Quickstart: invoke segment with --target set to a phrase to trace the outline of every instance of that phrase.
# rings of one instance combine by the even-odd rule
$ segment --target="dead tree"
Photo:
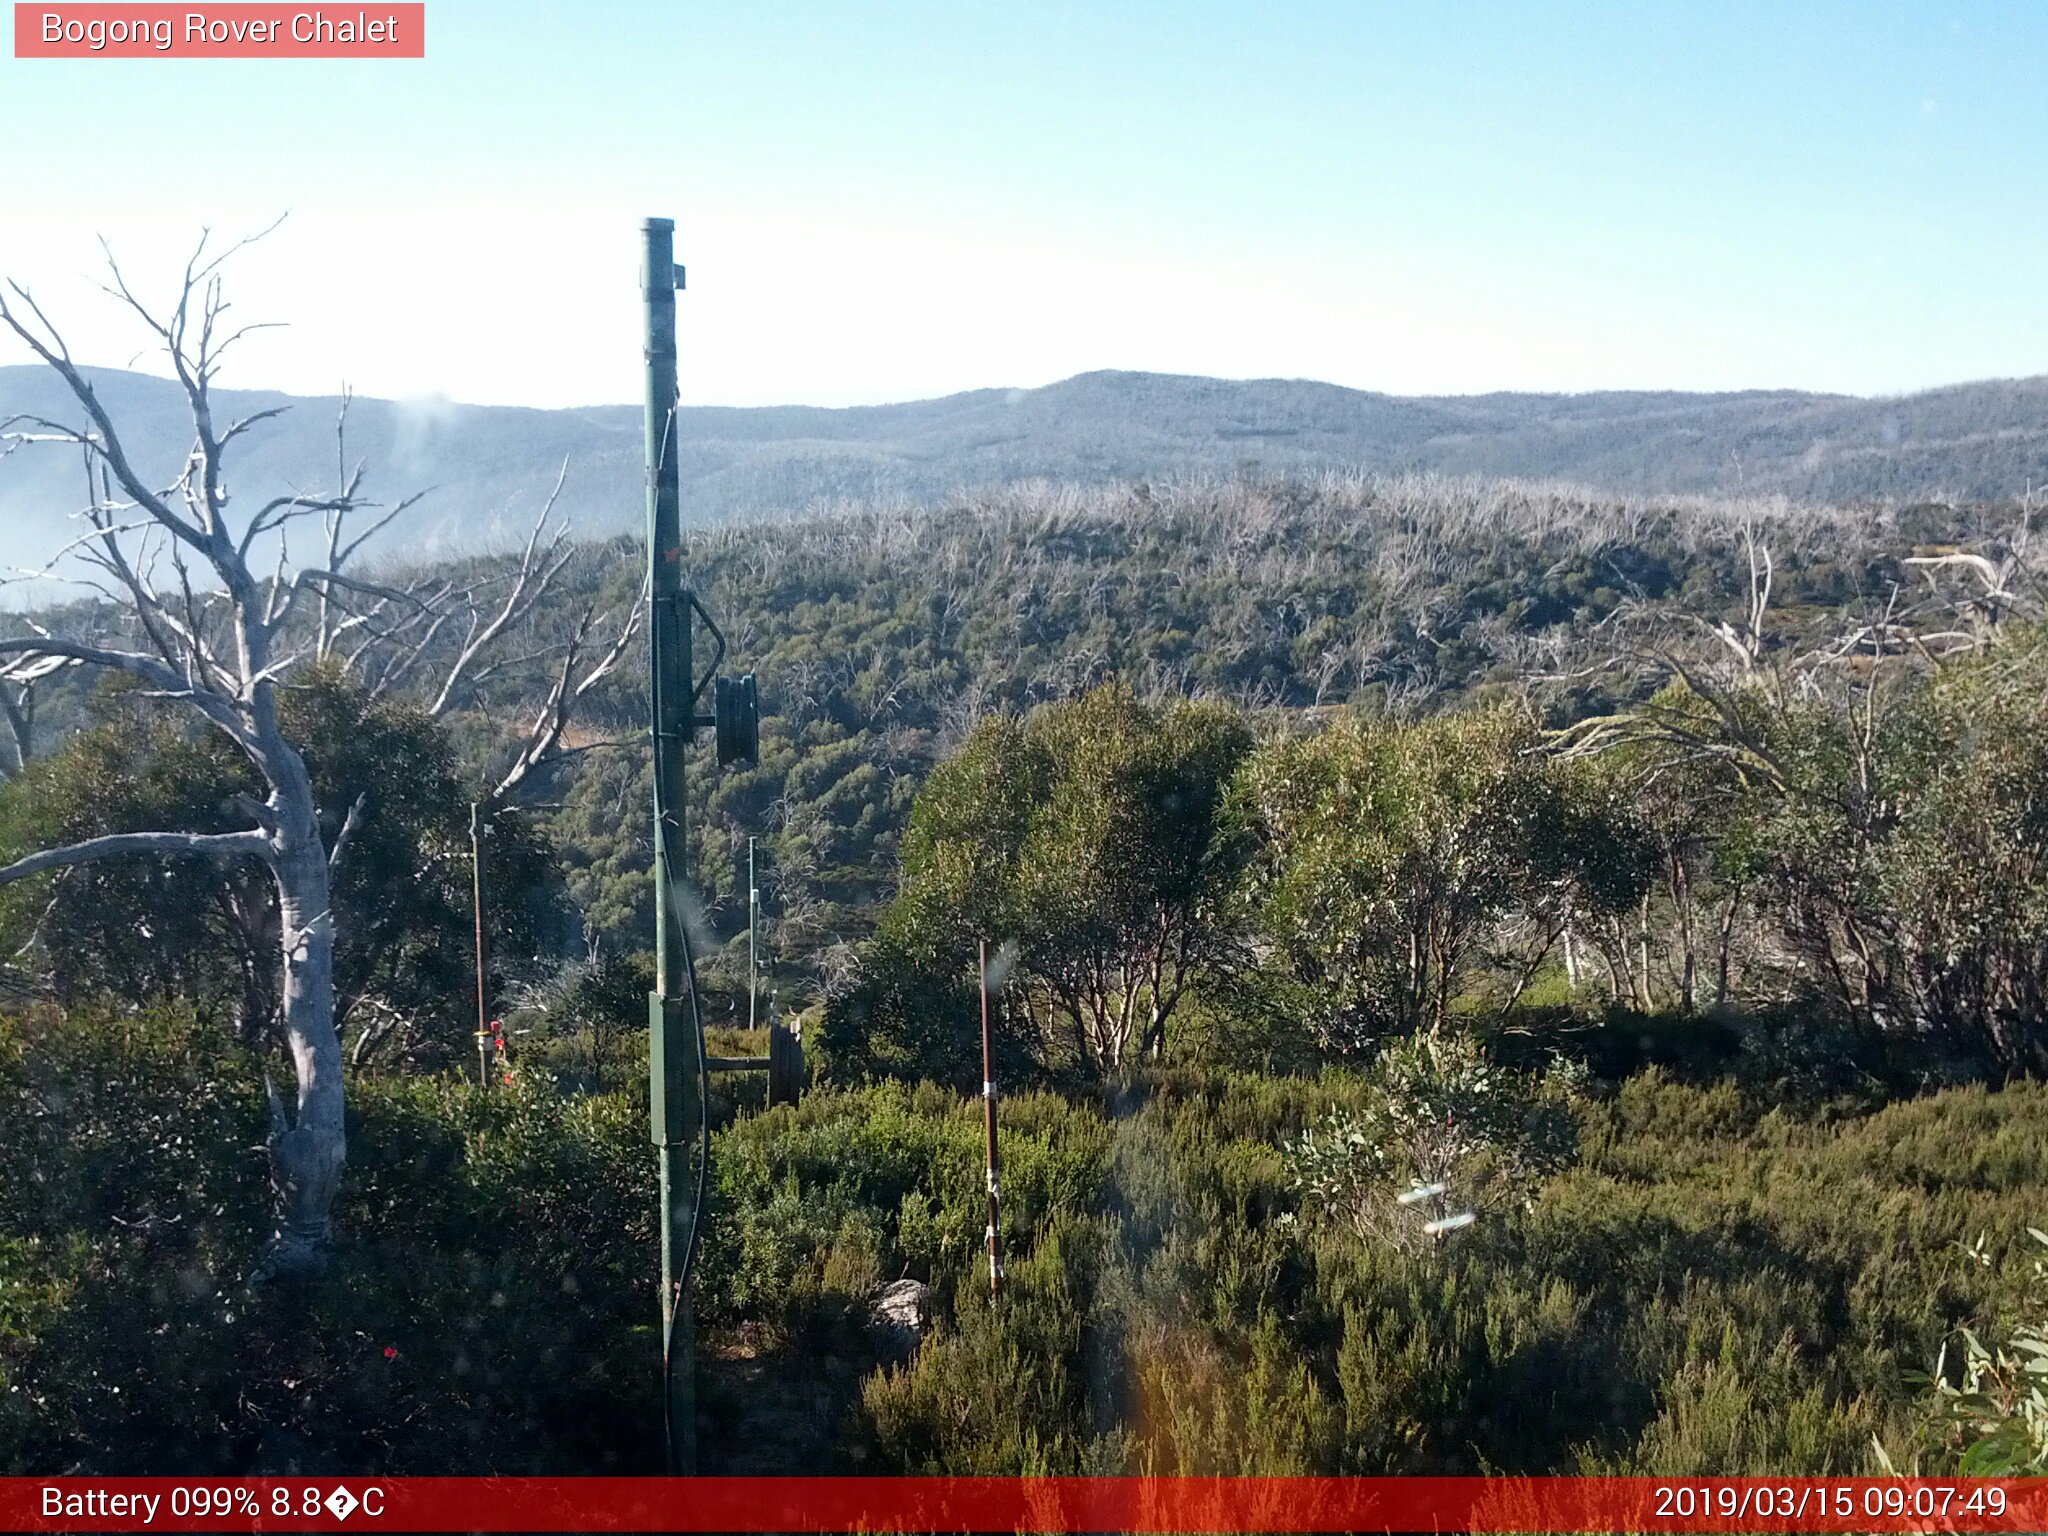
[[[227,739],[258,772],[265,796],[236,801],[251,825],[231,833],[130,832],[40,851],[0,868],[0,884],[87,862],[138,854],[258,861],[268,872],[277,900],[278,1027],[294,1068],[296,1092],[291,1102],[272,1085],[270,1155],[276,1218],[256,1278],[276,1278],[320,1267],[330,1240],[330,1212],[346,1159],[342,1054],[335,1011],[332,877],[369,806],[367,795],[346,808],[319,806],[304,757],[280,729],[277,690],[299,665],[345,658],[381,689],[398,686],[443,632],[470,626],[435,700],[437,713],[488,665],[484,654],[534,608],[568,558],[559,529],[547,538],[552,496],[513,574],[466,588],[442,578],[394,584],[354,575],[351,562],[417,498],[380,506],[362,494],[363,466],[347,467],[344,431],[337,431],[337,486],[327,493],[285,492],[244,510],[224,470],[232,446],[282,407],[226,422],[216,414],[213,385],[225,354],[256,326],[230,326],[220,268],[247,240],[213,255],[203,237],[167,310],[138,299],[109,253],[109,292],[143,324],[183,391],[194,436],[182,469],[167,487],[150,484],[57,326],[20,284],[0,290],[0,322],[63,380],[77,414],[68,421],[24,416],[0,422],[0,454],[35,445],[63,445],[84,455],[90,487],[78,537],[67,547],[117,622],[90,633],[33,632],[0,640],[0,685],[20,691],[57,666],[90,666],[134,678],[144,696],[186,708]],[[549,663],[554,680],[493,795],[509,795],[561,750],[574,704],[624,655],[635,621],[628,615],[609,644],[593,645],[600,618],[592,611],[567,645],[525,660]],[[323,535],[319,563],[293,568],[289,537],[315,519]],[[6,713],[18,765],[27,761],[29,727],[18,691]],[[330,844],[323,832],[323,811],[342,813]]]
[[[570,468],[565,460],[516,560],[492,563],[472,580],[438,577],[400,585],[319,593],[312,652],[320,659],[338,663],[363,679],[372,697],[407,691],[418,694],[429,717],[439,720],[513,679],[525,716],[511,731],[510,761],[496,771],[481,801],[487,806],[514,801],[533,783],[540,770],[565,757],[617,742],[602,739],[566,744],[580,703],[625,659],[637,634],[645,601],[626,603],[621,614],[592,601],[578,615],[565,641],[531,650],[518,647],[524,627],[555,589],[557,580],[579,555],[555,511]],[[362,539],[347,537],[348,513],[339,509],[326,514],[325,547],[329,568],[348,558]]]
[[[73,664],[61,657],[45,657],[31,660],[20,660],[0,671],[0,718],[4,718],[8,729],[6,754],[0,756],[0,782],[25,770],[36,752],[37,688],[41,680]]]

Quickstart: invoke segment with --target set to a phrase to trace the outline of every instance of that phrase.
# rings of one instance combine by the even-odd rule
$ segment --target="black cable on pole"
[[[664,1441],[668,1474],[680,1475],[681,1456],[673,1408],[674,1358],[673,1346],[676,1326],[689,1285],[699,1244],[707,1196],[710,1147],[708,1068],[701,1016],[701,997],[694,961],[694,948],[680,898],[681,878],[669,839],[668,826],[660,827],[664,863],[670,879],[660,898],[669,905],[672,930],[680,941],[688,983],[692,1030],[697,1049],[700,1133],[699,1161],[689,1239],[673,1278],[673,1290],[662,1344]],[[664,746],[658,732],[654,740],[655,770],[658,783]]]

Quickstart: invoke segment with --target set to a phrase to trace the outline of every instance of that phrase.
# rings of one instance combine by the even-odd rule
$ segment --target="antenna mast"
[[[643,267],[650,683],[654,792],[654,877],[656,889],[656,989],[649,998],[650,1135],[659,1159],[663,1400],[666,1454],[672,1473],[695,1471],[694,1334],[688,1288],[701,1227],[709,1157],[706,1078],[713,1065],[706,1055],[684,891],[687,868],[685,752],[700,726],[714,727],[718,764],[758,761],[758,709],[754,677],[715,677],[726,650],[725,638],[683,578],[677,423],[676,291],[683,286],[683,269],[674,262],[674,221],[650,217],[643,224]],[[715,646],[703,677],[695,671],[694,628],[701,623]],[[699,715],[696,704],[716,679],[715,714]],[[692,1189],[682,1188],[693,1145],[697,1156]]]
[[[665,1449],[671,1472],[695,1471],[694,1333],[687,1284],[699,1206],[679,1186],[691,1143],[702,1138],[702,1047],[677,889],[686,868],[685,748],[693,731],[693,666],[689,595],[682,584],[679,479],[675,425],[677,378],[675,293],[683,278],[673,259],[673,220],[650,217],[644,224],[645,412],[649,570],[650,684],[654,763],[654,878],[656,889],[656,990],[649,1001],[650,1133],[658,1152],[661,1223],[661,1306]]]
[[[755,838],[750,835],[748,839],[748,953],[749,961],[749,1003],[748,1026],[751,1031],[756,1027],[756,1004],[758,993],[758,972],[756,938],[758,910],[758,890],[755,871]]]

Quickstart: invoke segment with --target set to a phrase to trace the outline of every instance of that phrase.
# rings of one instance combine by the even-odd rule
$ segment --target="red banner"
[[[1991,1532],[2048,1530],[2048,1479],[1706,1478],[1679,1479],[1465,1478],[585,1478],[245,1478],[0,1478],[0,1532],[366,1531],[417,1532],[1225,1532],[1462,1531],[1483,1532]]]
[[[266,3],[136,4],[110,3],[19,3],[14,5],[14,50],[16,58],[273,58],[336,57],[424,58],[425,5],[419,1],[321,6]]]

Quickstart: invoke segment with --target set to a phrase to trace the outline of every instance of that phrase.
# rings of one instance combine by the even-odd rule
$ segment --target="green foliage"
[[[335,1214],[341,1240],[332,1275],[297,1289],[245,1289],[259,1243],[261,1186],[248,1167],[261,1150],[265,1102],[255,1059],[188,1010],[160,1009],[117,1016],[49,1011],[0,1020],[0,1471],[18,1474],[70,1465],[102,1472],[393,1471],[652,1470],[659,1455],[642,1406],[654,1360],[652,1290],[641,1262],[654,1240],[652,1167],[637,1106],[623,1098],[563,1098],[527,1077],[487,1095],[452,1080],[358,1081],[351,1099],[351,1175]]]
[[[1626,905],[1648,878],[1640,838],[1624,807],[1576,771],[1535,756],[1536,732],[1531,722],[1503,711],[1438,717],[1418,724],[1347,720],[1317,734],[1278,738],[1252,758],[1233,796],[1232,813],[1259,848],[1238,899],[1244,920],[1272,957],[1247,993],[1274,1015],[1305,1021],[1325,1050],[1362,1050],[1376,1039],[1444,1026],[1456,998],[1471,984],[1487,938],[1516,918],[1535,929],[1537,959],[1549,950],[1564,916]]]
[[[1424,1254],[1358,1241],[1345,1231],[1284,1220],[1295,1206],[1278,1146],[1336,1109],[1362,1110],[1371,1090],[1347,1073],[1310,1081],[1172,1075],[1119,1113],[1094,1217],[1072,1208],[1036,1233],[1035,1267],[993,1311],[970,1286],[914,1362],[868,1384],[861,1410],[871,1459],[890,1469],[1367,1474],[1574,1470],[1664,1474],[1865,1471],[1873,1435],[1895,1448],[1910,1443],[1920,1416],[1899,1378],[1956,1321],[2000,1294],[1997,1274],[1948,1262],[1946,1244],[1975,1223],[2024,1208],[2048,1155],[2048,1101],[2036,1087],[1959,1091],[1836,1124],[1793,1119],[1732,1087],[1689,1088],[1652,1074],[1578,1107],[1584,1154],[1574,1168],[1544,1177],[1529,1210],[1508,1209],[1458,1242]]]
[[[731,1323],[745,1316],[781,1317],[793,1328],[825,1306],[863,1300],[877,1278],[918,1277],[950,1301],[981,1256],[986,1213],[980,1104],[932,1087],[885,1083],[824,1095],[737,1121],[719,1134],[713,1151],[718,1181],[714,1220],[721,1234],[703,1255],[706,1316]],[[1004,1100],[1001,1107],[1005,1240],[1013,1252],[1031,1244],[1035,1230],[1094,1197],[1107,1149],[1106,1131],[1094,1114],[1055,1095],[1030,1094]]]
[[[2048,1326],[2041,1320],[2041,1303],[2048,1294],[2048,1264],[2037,1254],[2032,1260],[2025,1316],[2014,1323],[2003,1343],[1987,1344],[1975,1328],[1958,1329],[1959,1355],[1956,1378],[1951,1381],[1946,1344],[1930,1383],[1934,1396],[1928,1444],[1943,1469],[1974,1477],[2039,1476],[2048,1466]],[[1968,1252],[1971,1260],[1988,1266],[1992,1261],[1982,1235]],[[2028,1235],[2040,1248],[2048,1248],[2048,1234],[2029,1226]]]
[[[430,718],[410,704],[375,698],[338,670],[312,667],[280,695],[287,737],[302,742],[330,845],[358,801],[362,807],[335,877],[338,1018],[368,1040],[359,1062],[380,1051],[430,1065],[461,1059],[468,1047],[474,983],[468,794],[450,742]],[[185,998],[234,1012],[250,1042],[260,1041],[276,1012],[279,944],[274,890],[259,864],[151,856],[102,861],[0,888],[0,935],[11,952],[33,938],[30,964],[63,1000],[82,1001],[102,995],[133,1001]],[[251,825],[236,796],[261,798],[250,767],[212,734],[201,734],[120,686],[102,694],[99,724],[72,734],[57,751],[0,788],[0,858],[116,832],[144,830],[227,831]],[[484,823],[488,944],[500,969],[523,964],[554,941],[552,850],[529,818],[499,808]]]
[[[651,959],[644,954],[621,956],[598,945],[583,959],[558,963],[515,991],[507,1022],[521,1054],[538,1053],[570,1081],[596,1092],[621,1083],[628,1065],[644,1059],[647,1000],[656,983]]]
[[[1738,765],[1693,743],[1623,741],[1577,767],[1583,780],[1627,804],[1643,874],[1633,892],[1614,891],[1577,924],[1605,962],[1616,1000],[1644,1016],[1662,1008],[1690,1016],[1704,1001],[1723,1006],[1732,998],[1745,962],[1749,930],[1737,926],[1753,905],[1746,898],[1754,849],[1749,785]],[[1713,727],[1684,683],[1672,683],[1651,699],[1648,709],[1678,711],[1692,727]]]
[[[50,983],[60,996],[81,1000],[102,993],[138,999],[180,996],[218,1000],[239,996],[242,984],[230,955],[259,940],[263,873],[251,863],[209,864],[187,858],[143,857],[104,861],[0,888],[0,947]],[[99,724],[68,737],[61,749],[0,787],[0,861],[110,833],[166,829],[213,833],[249,826],[226,799],[254,785],[212,741],[189,734],[133,700],[124,686],[101,695]]]
[[[470,807],[473,792],[447,734],[422,712],[405,702],[371,698],[343,674],[316,674],[296,681],[284,711],[285,728],[304,748],[332,843],[350,806],[363,800],[358,825],[335,872],[337,1017],[358,1034],[393,1025],[382,1052],[431,1068],[473,1054],[475,966]],[[496,990],[560,942],[554,849],[535,820],[510,806],[486,807],[479,829],[483,866],[485,943]]]
[[[720,935],[745,919],[735,851],[759,835],[766,897],[783,930],[775,948],[828,982],[843,975],[844,946],[864,940],[891,894],[913,797],[928,774],[990,713],[1020,714],[1118,680],[1144,699],[1200,696],[1252,710],[1357,707],[1419,712],[1486,701],[1517,681],[1516,657],[1535,647],[1607,647],[1607,625],[1627,601],[1739,618],[1748,593],[1742,530],[1755,509],[1726,505],[1650,506],[1512,486],[1334,476],[1019,492],[940,503],[913,516],[878,508],[692,532],[686,558],[702,593],[734,637],[737,659],[762,679],[762,762],[750,770],[694,773],[693,865]],[[1921,540],[1956,541],[2003,514],[1930,508],[1909,517],[1803,507],[1770,514],[1779,610],[1795,631],[1825,626],[1842,606],[1905,578],[1897,561]],[[647,942],[645,749],[592,753],[565,787],[555,826],[579,909],[609,941]],[[539,617],[562,628],[595,596],[616,596],[639,578],[640,548],[622,540],[568,574]],[[587,700],[593,719],[638,721],[641,668],[631,660]],[[1614,706],[1613,693],[1592,682],[1560,691],[1558,719]],[[493,679],[483,700],[511,711]]]
[[[902,892],[880,923],[860,987],[832,1007],[825,1044],[837,1066],[960,1078],[979,1065],[963,1008],[981,939],[999,947],[1005,1040],[1025,1045],[1040,1067],[1076,1066],[1114,1075],[1136,1056],[1162,1057],[1171,1021],[1198,978],[1229,946],[1223,909],[1241,861],[1219,830],[1218,812],[1227,784],[1251,744],[1245,725],[1230,711],[1197,703],[1148,708],[1123,689],[1105,685],[1069,703],[1044,707],[1023,721],[986,720],[926,782],[904,843]]]
[[[1090,1403],[1088,1305],[1104,1255],[1106,1230],[1101,1222],[1059,1210],[1038,1229],[1029,1250],[1008,1261],[1001,1300],[993,1303],[984,1287],[966,1287],[957,1293],[950,1323],[906,1365],[882,1368],[863,1383],[861,1449],[903,1475],[1053,1476],[1081,1469],[1116,1471],[1116,1437],[1095,1432]]]
[[[620,945],[651,949],[653,941],[652,828],[653,790],[650,761],[644,756],[619,752],[597,754],[577,777],[551,821],[551,830],[560,848],[564,886],[589,931]]]
[[[1031,1093],[1003,1101],[1005,1295],[987,1301],[978,1101],[931,1085],[830,1090],[720,1127],[699,1294],[708,1370],[738,1338],[763,1357],[852,1370],[802,1464],[852,1470],[1343,1473],[1600,1470],[1667,1474],[1864,1471],[1873,1437],[1906,1459],[1927,1415],[1903,1380],[1958,1326],[2034,1313],[2014,1264],[1957,1258],[1974,1234],[2021,1231],[2048,1170],[2048,1089],[1953,1089],[1881,1109],[1796,1113],[1732,1082],[1690,1086],[1653,1071],[1574,1102],[1581,1156],[1451,1244],[1416,1254],[1302,1220],[1282,1147],[1338,1112],[1363,1120],[1381,1089],[1353,1072],[1284,1079],[1181,1069],[1078,1095]],[[488,1096],[452,1080],[374,1078],[357,1084],[335,1273],[292,1292],[242,1290],[260,1229],[243,1160],[262,1134],[256,1061],[190,1011],[105,1016],[45,1010],[0,1024],[0,1457],[6,1471],[651,1471],[653,1169],[637,1095],[563,1095],[530,1075]],[[886,1363],[858,1328],[870,1288],[905,1272],[932,1285],[936,1327],[908,1362]],[[1432,1117],[1432,1090],[1507,1106],[1522,1093],[1420,1059],[1390,1076]]]
[[[1577,1128],[1570,1112],[1570,1098],[1584,1074],[1557,1060],[1542,1077],[1493,1063],[1470,1036],[1427,1031],[1390,1046],[1374,1064],[1363,1110],[1331,1110],[1322,1127],[1305,1131],[1286,1148],[1293,1187],[1326,1216],[1376,1240],[1419,1251],[1475,1220],[1527,1205],[1542,1178],[1566,1166],[1574,1155]]]
[[[896,888],[899,845],[924,778],[991,713],[1019,714],[1115,679],[1144,699],[1191,696],[1234,701],[1249,712],[1352,706],[1408,714],[1489,701],[1516,683],[1528,654],[1604,652],[1623,603],[1739,619],[1748,598],[1744,529],[1756,526],[1757,508],[1712,504],[1659,507],[1501,485],[1331,476],[987,495],[911,517],[877,509],[693,532],[687,556],[695,580],[734,638],[737,659],[761,676],[765,713],[760,765],[721,773],[693,753],[691,861],[714,936],[733,934],[746,916],[740,869],[747,835],[760,836],[766,955],[813,996],[851,981],[853,953]],[[595,749],[563,767],[550,784],[549,824],[578,913],[612,948],[643,948],[651,934],[645,747]],[[1899,559],[1924,542],[1954,544],[2005,518],[2003,510],[1927,508],[1887,514],[1805,507],[1770,513],[1777,616],[1789,639],[1831,628],[1843,607],[1902,580]],[[535,649],[564,639],[588,604],[627,601],[641,574],[637,544],[589,546],[530,617]],[[501,748],[492,720],[522,717],[532,705],[533,668],[512,667],[482,678],[450,726],[479,755]],[[635,736],[645,669],[632,658],[583,700],[581,720],[595,735]],[[1655,912],[1650,957],[1689,956],[1702,1001],[1709,996],[1718,912],[1702,906],[1689,939],[1676,912]],[[1613,678],[1555,689],[1545,704],[1553,724],[1625,703],[1627,686]],[[1640,1009],[1684,1003],[1684,957],[1649,1002],[1625,975],[1600,984]],[[1605,961],[1642,949],[1601,911],[1575,935],[1582,946],[1598,926]],[[1259,1027],[1274,1043],[1309,1026],[1293,1007],[1264,1011]],[[445,570],[464,582],[500,575],[503,562],[477,557]],[[448,660],[449,632],[422,653],[417,675],[430,677]],[[542,951],[574,952],[574,928],[534,934]],[[1518,965],[1486,978],[1486,991],[1516,985]],[[516,940],[495,947],[522,958],[536,949]],[[1258,1060],[1257,1033],[1245,1030],[1245,1056]]]
[[[1723,856],[1758,892],[1793,954],[1806,989],[1825,991],[1850,1018],[1869,1030],[1940,1053],[1967,1070],[2009,1073],[2048,1065],[2048,694],[2048,629],[2017,629],[1989,652],[1924,674],[1894,663],[1856,689],[1814,689],[1789,701],[1763,685],[1679,703],[1714,750],[1746,765],[1749,790],[1740,801]]]
[[[880,933],[861,952],[859,974],[846,990],[828,999],[817,1041],[817,1071],[828,1080],[847,1083],[873,1077],[938,1081],[957,1087],[979,1080],[982,1066],[976,1025],[979,1003],[974,981],[956,957],[941,971],[932,958],[897,934]],[[998,1073],[1013,1082],[1021,1065],[1014,1032],[1006,1029],[997,1035],[1003,1055]]]

